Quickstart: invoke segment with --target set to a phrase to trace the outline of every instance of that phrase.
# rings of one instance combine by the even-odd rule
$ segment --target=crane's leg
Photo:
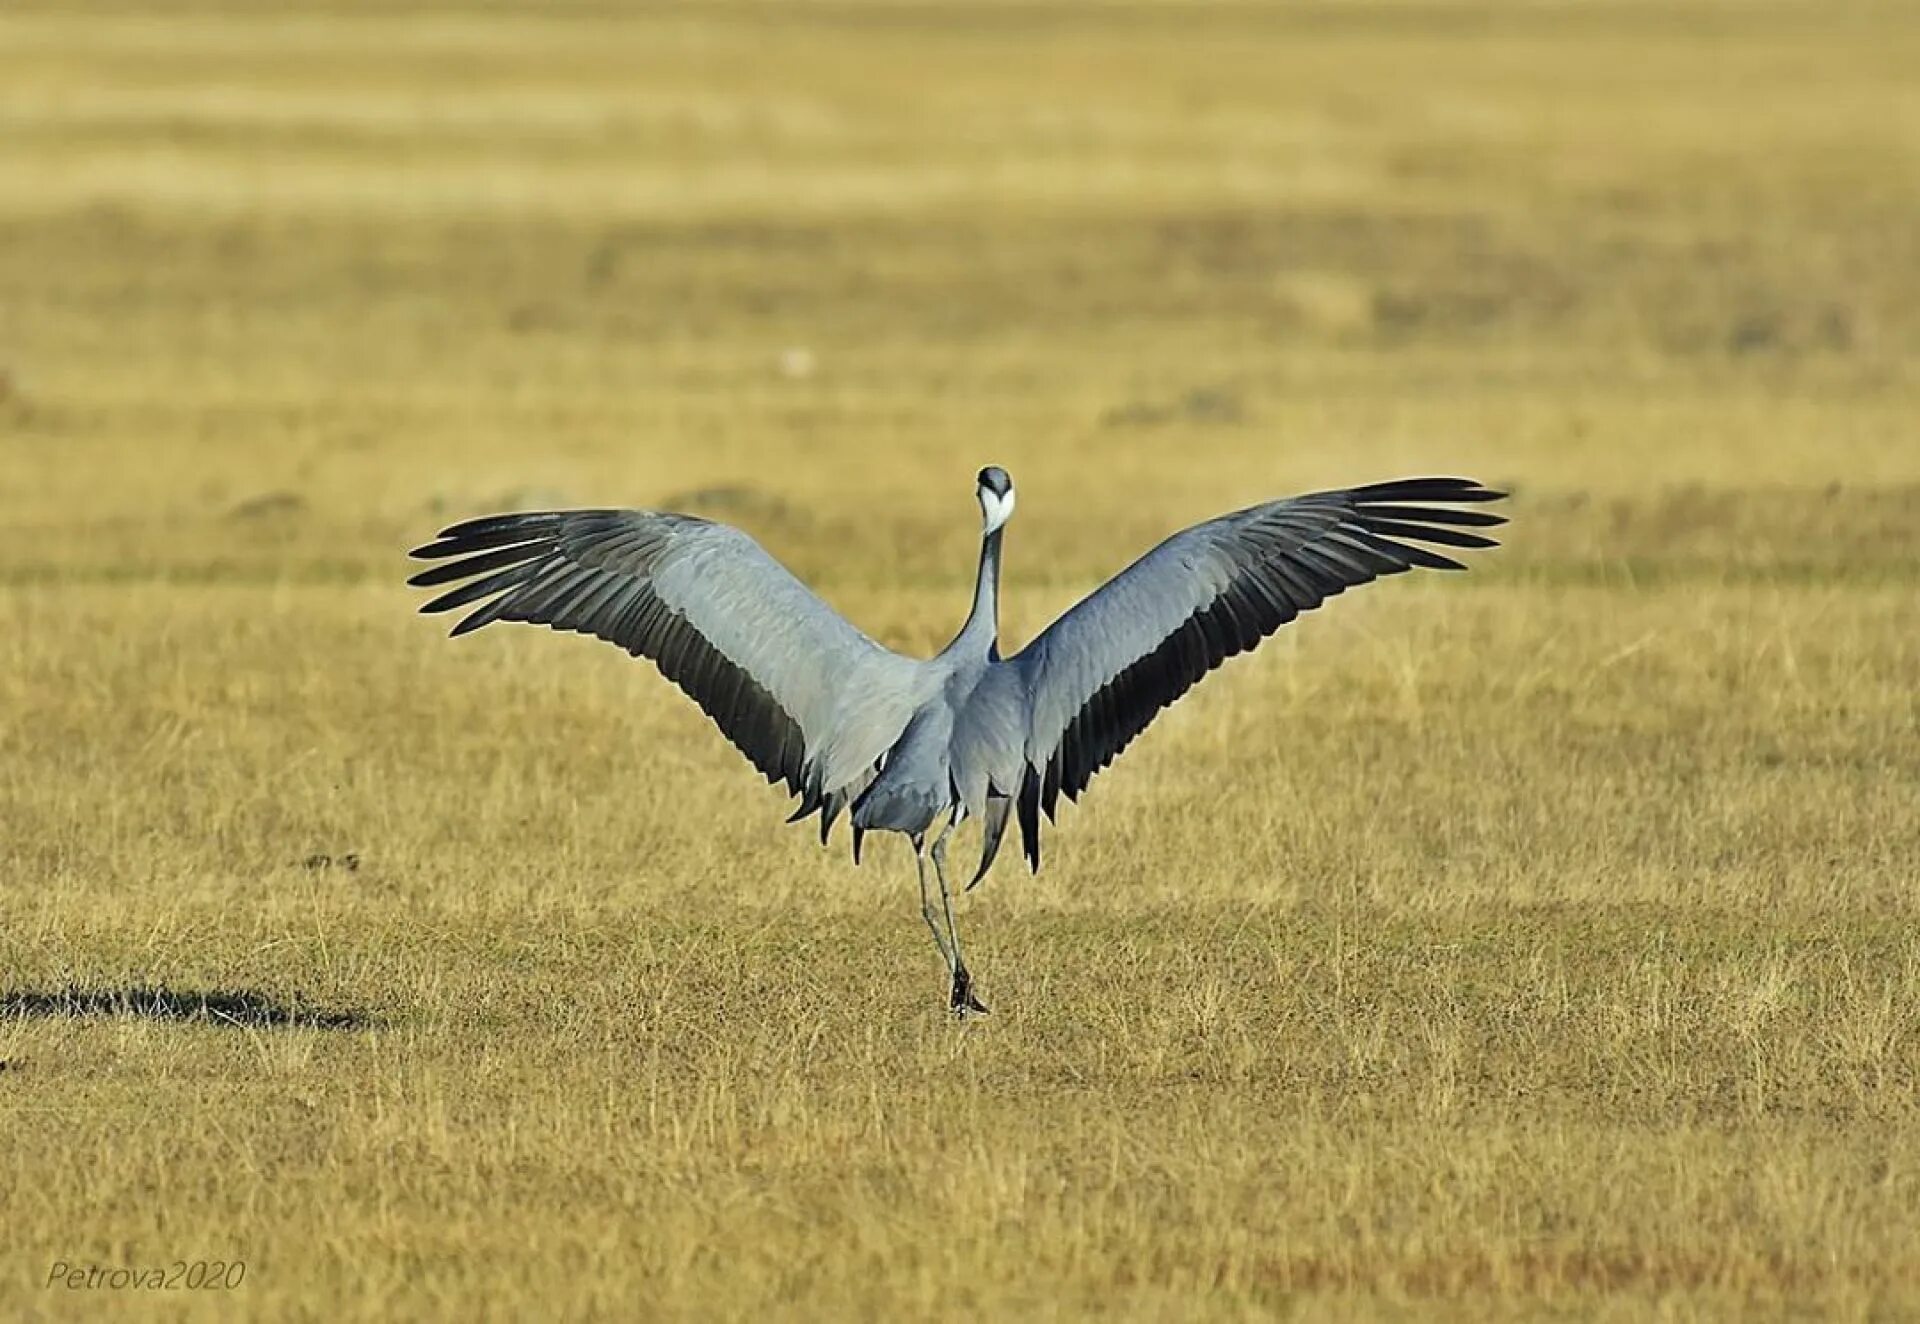
[[[962,1017],[970,1013],[987,1013],[988,1009],[973,995],[970,974],[965,965],[954,920],[950,892],[945,869],[945,852],[946,840],[957,821],[957,814],[947,824],[935,839],[931,852],[945,913],[948,948],[951,953],[952,988],[950,998],[950,1010]]]
[[[923,851],[924,837],[914,840],[916,869],[919,885],[923,917],[951,976],[954,970],[954,958],[937,920],[936,913],[928,890],[926,872],[926,859]]]

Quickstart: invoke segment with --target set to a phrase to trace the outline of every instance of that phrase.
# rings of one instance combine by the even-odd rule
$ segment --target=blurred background
[[[70,6],[23,2],[0,14],[0,413],[10,574],[193,576],[391,576],[391,552],[445,515],[533,502],[715,504],[770,531],[803,516],[889,548],[886,576],[966,577],[968,477],[986,459],[1012,467],[1026,497],[1014,576],[1104,572],[1177,521],[1294,488],[1443,468],[1516,484],[1530,518],[1508,562],[1591,576],[1602,566],[1911,564],[1916,552],[1913,356],[1920,342],[1916,32],[1898,7],[1711,3],[1605,6],[1044,4]],[[819,576],[864,575],[869,557],[788,549]]]

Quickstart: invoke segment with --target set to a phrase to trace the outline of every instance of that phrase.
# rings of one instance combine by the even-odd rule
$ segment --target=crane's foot
[[[950,1001],[950,1009],[957,1017],[964,1018],[971,1014],[989,1014],[989,1009],[973,995],[970,972],[963,966],[959,966],[954,973]]]

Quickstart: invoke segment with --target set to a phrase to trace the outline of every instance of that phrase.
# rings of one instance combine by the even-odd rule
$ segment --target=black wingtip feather
[[[1426,524],[1446,524],[1474,527],[1494,527],[1508,522],[1508,517],[1495,512],[1475,509],[1451,509],[1444,507],[1365,503],[1361,509],[1368,518],[1384,518]]]
[[[1429,477],[1424,478],[1393,480],[1348,489],[1348,494],[1358,503],[1404,500],[1414,501],[1431,500],[1452,503],[1477,503],[1503,499],[1507,493],[1483,487],[1477,480],[1455,477]]]
[[[1365,526],[1375,533],[1398,539],[1411,538],[1460,548],[1479,549],[1499,546],[1496,540],[1477,534],[1446,526],[1414,524],[1395,520],[1371,518],[1365,518]]]
[[[490,575],[455,587],[431,599],[420,608],[423,613],[435,614],[462,608],[489,596],[518,588],[534,577],[541,567],[536,563],[520,563]]]

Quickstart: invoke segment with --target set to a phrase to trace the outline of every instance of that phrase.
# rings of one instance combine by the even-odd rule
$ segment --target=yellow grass
[[[0,11],[0,1292],[0,1316],[605,1317],[1897,1317],[1920,1312],[1920,171],[1920,24],[1904,6],[1033,5],[88,7],[17,0]],[[898,841],[822,852],[691,706],[648,669],[587,641],[503,628],[449,645],[404,586],[404,549],[456,517],[528,504],[669,504],[741,522],[885,642],[934,649],[963,615],[976,535],[970,476],[991,461],[1016,475],[1005,632],[1014,644],[1166,531],[1222,509],[1312,486],[1455,471],[1514,489],[1509,546],[1461,580],[1400,580],[1345,597],[1207,682],[1096,782],[1029,879],[1010,853],[961,914],[991,1020],[955,1027]],[[242,1259],[239,1288],[195,1293],[47,1287],[54,1265],[138,1268]]]

